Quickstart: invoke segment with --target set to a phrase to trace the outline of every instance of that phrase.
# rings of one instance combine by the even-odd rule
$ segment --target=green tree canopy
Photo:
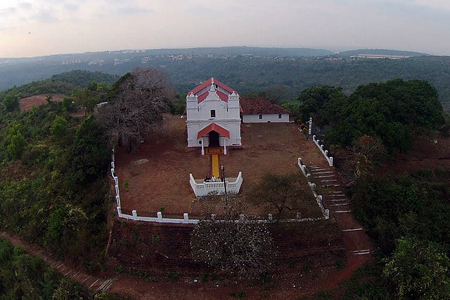
[[[412,131],[438,129],[444,122],[442,105],[440,104],[436,90],[427,82],[419,80],[406,81],[398,79],[382,83],[377,83],[361,86],[349,97],[344,98],[337,102],[331,102],[331,106],[325,109],[330,117],[333,128],[326,136],[326,140],[330,143],[342,146],[348,146],[364,134],[381,139],[390,154],[396,151],[406,151],[412,146]]]
[[[19,108],[19,98],[15,95],[10,94],[6,95],[2,103],[4,107],[5,110],[9,112],[20,109]]]
[[[73,147],[70,155],[69,156],[69,164],[73,180],[77,183],[85,183],[99,178],[104,176],[109,159],[110,152],[105,141],[105,138],[99,127],[95,124],[93,116],[89,116],[77,130]]]
[[[436,244],[411,238],[402,238],[398,240],[397,248],[389,259],[388,258],[383,273],[395,286],[397,293],[398,299],[425,300],[432,299],[448,299],[450,292],[450,260],[440,248],[440,246]]]

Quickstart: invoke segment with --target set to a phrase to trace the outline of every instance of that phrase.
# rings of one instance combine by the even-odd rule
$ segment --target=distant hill
[[[51,86],[52,81],[68,84],[86,84],[92,80],[105,81],[91,77],[84,78],[80,70],[114,75],[108,78],[114,81],[115,75],[121,76],[137,67],[151,67],[161,69],[165,71],[180,94],[188,91],[203,81],[211,77],[216,77],[242,94],[269,89],[276,90],[281,88],[283,99],[289,100],[297,98],[301,91],[312,86],[328,85],[342,87],[346,93],[351,93],[359,86],[374,82],[381,82],[397,78],[427,80],[438,90],[441,101],[448,111],[450,104],[450,56],[431,56],[415,52],[388,50],[367,49],[351,51],[330,55],[328,51],[323,52],[324,56],[306,56],[306,53],[318,55],[321,50],[314,49],[290,48],[225,47],[217,48],[167,49],[149,50],[133,50],[56,55],[48,57],[0,60],[0,91],[41,79]],[[349,57],[354,54],[393,55],[414,57],[402,59],[362,59]],[[44,81],[53,75],[75,70],[67,81],[66,74]],[[39,89],[42,93],[48,86]],[[72,87],[68,86],[66,90],[70,91]]]
[[[75,71],[64,72],[59,74],[53,75],[50,79],[53,81],[59,81],[69,83],[81,87],[87,87],[90,82],[94,81],[98,82],[103,82],[109,85],[111,85],[119,79],[119,75],[114,75],[102,73],[97,71],[98,72],[92,72],[84,70],[73,70]]]
[[[306,48],[274,48],[252,47],[211,47],[206,48],[166,49],[136,50],[109,51],[99,52],[92,52],[73,54],[65,54],[26,58],[0,58],[0,91],[5,90],[15,85],[17,86],[38,80],[43,80],[48,78],[55,74],[81,69],[91,71],[99,71],[103,73],[115,74],[120,76],[139,66],[146,66],[141,63],[155,58],[180,55],[196,57],[204,57],[213,58],[231,56],[272,57],[279,56],[314,57],[330,55],[333,52],[327,50]]]
[[[429,54],[422,53],[410,51],[388,50],[390,49],[357,49],[359,50],[354,50],[339,52],[339,55],[342,56],[346,57],[353,56],[357,56],[363,54],[375,55],[386,56],[402,56],[409,57],[424,56],[428,56]]]
[[[74,88],[85,87],[92,81],[100,82],[104,82],[111,86],[119,77],[116,75],[105,74],[98,72],[91,72],[83,70],[76,70],[54,75],[48,79],[36,81],[19,86],[15,86],[7,90],[0,92],[0,103],[6,94],[12,94],[16,95],[20,98],[30,97],[31,96],[45,94],[63,94],[67,95],[71,93]]]

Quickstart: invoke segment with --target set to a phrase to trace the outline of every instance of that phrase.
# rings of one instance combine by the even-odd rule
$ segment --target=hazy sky
[[[106,50],[226,46],[258,46],[326,48],[332,50],[363,48],[384,48],[425,52],[433,54],[450,55],[450,0],[224,0],[220,1],[206,0],[29,0],[22,1],[0,0],[0,57],[19,57]]]

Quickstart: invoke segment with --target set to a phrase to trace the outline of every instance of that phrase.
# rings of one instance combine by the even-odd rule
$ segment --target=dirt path
[[[75,280],[90,289],[97,291],[107,291],[117,279],[117,277],[95,276],[84,271],[78,268],[74,268],[61,261],[54,259],[51,254],[50,254],[40,247],[26,242],[20,238],[3,231],[0,231],[0,238],[7,240],[14,246],[23,248],[31,255],[40,257],[44,261],[58,271],[63,276]]]
[[[334,219],[337,223],[339,228],[342,232],[347,255],[347,265],[339,272],[335,276],[331,276],[329,281],[319,288],[321,290],[335,287],[339,283],[349,278],[356,269],[364,264],[373,260],[373,246],[364,228],[353,216],[351,203],[345,194],[345,188],[339,175],[335,167],[330,167],[316,146],[311,140],[307,142],[314,147],[307,147],[301,152],[301,157],[312,177],[312,181],[316,183],[318,192],[323,196],[323,201],[324,207],[330,210],[330,219]]]

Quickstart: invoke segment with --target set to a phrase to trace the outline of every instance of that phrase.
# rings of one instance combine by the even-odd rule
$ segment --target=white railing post
[[[162,218],[162,212],[157,212],[157,216],[158,220],[160,220],[161,222]]]
[[[310,117],[309,122],[309,130],[308,131],[310,137],[312,133],[312,117]]]
[[[183,215],[184,221],[189,221],[189,218],[188,213],[184,213]]]
[[[137,218],[137,214],[136,210],[132,210],[132,216],[135,218]]]

